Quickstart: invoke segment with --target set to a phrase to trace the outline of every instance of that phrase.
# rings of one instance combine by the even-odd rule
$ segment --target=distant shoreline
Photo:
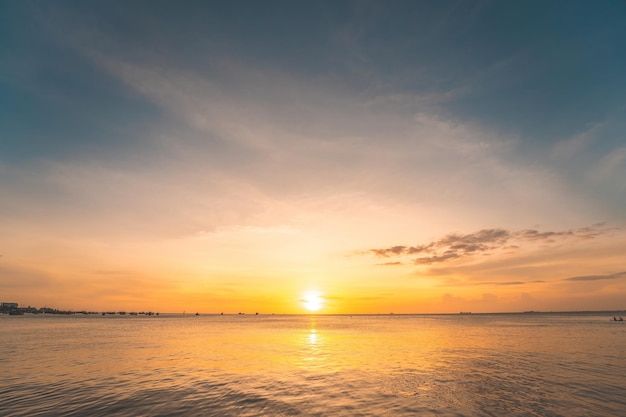
[[[22,315],[26,314],[33,315],[68,315],[101,316],[158,316],[162,315],[173,316],[187,316],[191,317],[198,316],[316,316],[320,317],[327,316],[361,316],[366,317],[387,316],[464,316],[513,315],[607,315],[626,314],[626,310],[576,310],[554,311],[533,311],[495,312],[466,312],[466,311],[451,313],[248,313],[225,313],[221,312],[203,313],[178,313],[168,312],[164,313],[148,311],[111,311],[64,310],[45,307],[21,307],[14,303],[2,303],[0,306],[0,314],[11,315]]]

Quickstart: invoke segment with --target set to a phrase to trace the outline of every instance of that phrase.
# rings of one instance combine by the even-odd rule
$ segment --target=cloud
[[[389,248],[375,249],[369,251],[380,257],[388,257],[402,255],[411,255],[425,253],[431,253],[439,248],[447,248],[444,254],[430,257],[434,260],[441,260],[458,257],[459,254],[475,252],[487,250],[494,243],[505,242],[508,238],[509,232],[502,229],[491,229],[487,230],[481,230],[472,234],[462,235],[454,233],[450,234],[439,240],[427,244],[414,246],[394,246]]]
[[[518,231],[512,231],[500,228],[484,229],[468,234],[451,233],[440,239],[425,244],[413,246],[398,245],[387,248],[370,249],[369,253],[385,258],[402,256],[423,255],[413,259],[414,265],[429,265],[448,262],[466,258],[470,258],[480,255],[488,255],[505,250],[509,251],[519,249],[519,245],[511,244],[524,242],[541,243],[545,244],[554,243],[558,239],[592,239],[616,229],[608,227],[603,223],[598,223],[591,226],[574,230],[556,231],[540,231],[532,229],[526,229]]]
[[[407,247],[403,246],[395,246],[390,248],[384,249],[373,249],[372,252],[374,252],[377,256],[384,257],[388,257],[394,255],[398,255],[402,254],[406,251]]]
[[[622,278],[626,278],[626,271],[622,271],[624,272],[619,272],[611,274],[603,275],[598,275],[578,276],[566,278],[563,280],[570,281],[589,281],[606,280],[610,280]]]
[[[526,284],[526,282],[522,281],[507,281],[503,282],[483,282],[476,284],[479,285],[488,285],[503,286],[522,285]]]
[[[540,232],[536,230],[524,230],[518,233],[522,241],[523,240],[531,240],[549,242],[554,242],[553,238],[562,237],[572,236],[575,234],[571,231],[555,232]]]
[[[418,258],[414,260],[414,264],[419,265],[427,265],[435,263],[443,262],[459,258],[463,255],[451,251],[447,251],[443,254],[434,256]]]

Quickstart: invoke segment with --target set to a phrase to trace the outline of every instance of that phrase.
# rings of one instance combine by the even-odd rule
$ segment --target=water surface
[[[626,416],[626,327],[623,322],[612,322],[607,314],[581,314],[553,314],[318,316],[239,315],[231,316],[60,316],[50,315],[0,316],[0,339],[3,347],[0,359],[0,415],[5,416],[177,416],[375,416],[379,415],[504,416]]]

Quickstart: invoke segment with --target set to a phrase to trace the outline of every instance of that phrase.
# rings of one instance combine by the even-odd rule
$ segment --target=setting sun
[[[310,311],[316,311],[320,310],[323,306],[325,300],[322,298],[320,293],[316,291],[309,291],[303,294],[303,298],[300,300],[303,307]]]

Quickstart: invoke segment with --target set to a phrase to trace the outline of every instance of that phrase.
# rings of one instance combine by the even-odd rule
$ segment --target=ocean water
[[[626,322],[612,322],[609,314],[536,314],[331,316],[213,315],[107,316],[0,315],[0,416],[453,416],[626,416]]]

